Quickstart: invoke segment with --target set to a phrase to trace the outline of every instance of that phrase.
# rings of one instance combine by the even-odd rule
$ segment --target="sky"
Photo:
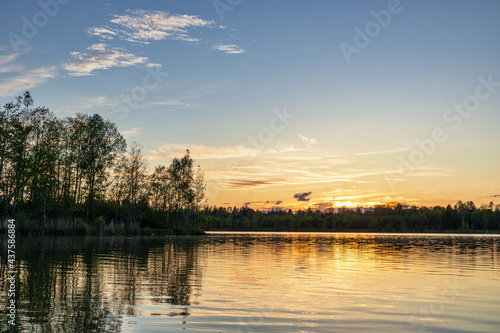
[[[209,205],[238,206],[246,204],[255,209],[292,209],[365,206],[393,202],[411,205],[454,205],[458,200],[500,204],[500,19],[500,1],[325,1],[216,0],[212,1],[110,1],[42,0],[38,1],[4,1],[0,13],[0,102],[3,106],[28,89],[38,106],[46,106],[60,117],[98,113],[116,123],[129,145],[134,141],[143,146],[151,168],[182,156],[186,148],[205,172]]]

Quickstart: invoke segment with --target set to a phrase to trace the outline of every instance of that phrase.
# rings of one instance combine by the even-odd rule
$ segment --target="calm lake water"
[[[206,236],[154,237],[75,238],[71,237],[17,238],[16,248],[17,284],[17,332],[375,332],[500,332],[500,237],[488,236],[366,234],[220,233]],[[16,331],[6,320],[7,288],[6,234],[0,242],[2,286],[0,295],[1,331]]]

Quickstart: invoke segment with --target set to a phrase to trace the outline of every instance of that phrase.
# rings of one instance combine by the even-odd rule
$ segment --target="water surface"
[[[82,238],[67,237],[17,238],[17,331],[24,332],[374,332],[500,332],[500,274],[497,268],[500,262],[500,237],[490,236],[373,234],[273,233],[215,233],[207,236]],[[4,314],[7,299],[6,236],[1,241],[1,259],[2,291],[0,295],[0,309]],[[3,318],[0,329],[14,331]]]

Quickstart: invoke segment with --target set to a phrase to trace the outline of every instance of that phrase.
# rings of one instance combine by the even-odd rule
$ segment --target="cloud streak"
[[[220,45],[216,45],[212,48],[215,50],[218,50],[226,53],[227,54],[242,54],[246,52],[246,50],[241,48],[238,46],[234,44],[218,44]]]
[[[309,138],[304,136],[300,134],[299,133],[299,137],[302,141],[304,143],[309,147],[318,143],[318,140],[315,138]]]
[[[23,92],[41,84],[56,76],[57,72],[56,66],[44,66],[34,69],[27,69],[22,65],[15,62],[19,55],[16,53],[11,53],[13,54],[0,55],[0,73],[3,77],[0,77],[0,96],[10,96],[22,93]]]
[[[265,181],[255,180],[257,181],[249,180],[231,180],[229,183],[229,188],[235,189],[238,188],[245,188],[263,186],[272,185],[278,183],[274,181]]]
[[[147,64],[153,66],[159,66],[156,64],[148,64],[148,57],[138,57],[128,52],[124,49],[119,47],[112,47],[103,43],[97,43],[87,48],[88,52],[71,52],[70,55],[71,61],[62,65],[63,69],[67,70],[71,76],[85,76],[94,75],[95,71],[107,69],[114,67],[127,67]]]
[[[168,39],[179,40],[190,42],[198,42],[199,38],[194,37],[190,35],[190,30],[194,28],[212,28],[217,27],[214,20],[206,20],[202,19],[196,15],[178,15],[162,11],[146,10],[129,10],[123,15],[114,15],[109,24],[101,27],[93,27],[86,30],[88,34],[109,40],[116,38],[133,42],[147,44],[151,41],[155,41]]]
[[[192,154],[197,159],[213,159],[236,158],[252,158],[264,155],[283,154],[296,152],[305,150],[305,148],[290,144],[273,145],[275,146],[260,149],[256,147],[250,147],[245,145],[219,146],[215,146],[195,144],[174,144],[166,143],[152,150],[150,158],[153,160],[158,160],[176,157],[174,156],[184,155],[185,149],[189,148]]]
[[[399,153],[403,151],[407,151],[411,149],[408,148],[397,148],[392,150],[376,151],[370,151],[354,154],[357,156],[363,156],[379,154],[386,154]]]
[[[130,129],[122,131],[121,132],[122,136],[127,139],[133,136],[135,136],[143,133],[140,128],[130,128]]]

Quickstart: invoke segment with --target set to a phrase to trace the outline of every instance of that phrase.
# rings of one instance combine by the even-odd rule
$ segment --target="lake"
[[[10,326],[6,320],[7,290],[7,236],[3,235],[0,243],[2,284],[0,304],[3,315],[0,330],[16,332],[377,332],[500,332],[500,237],[489,235],[434,235],[322,233],[212,233],[205,236],[153,237],[56,237],[16,238],[16,326]]]

